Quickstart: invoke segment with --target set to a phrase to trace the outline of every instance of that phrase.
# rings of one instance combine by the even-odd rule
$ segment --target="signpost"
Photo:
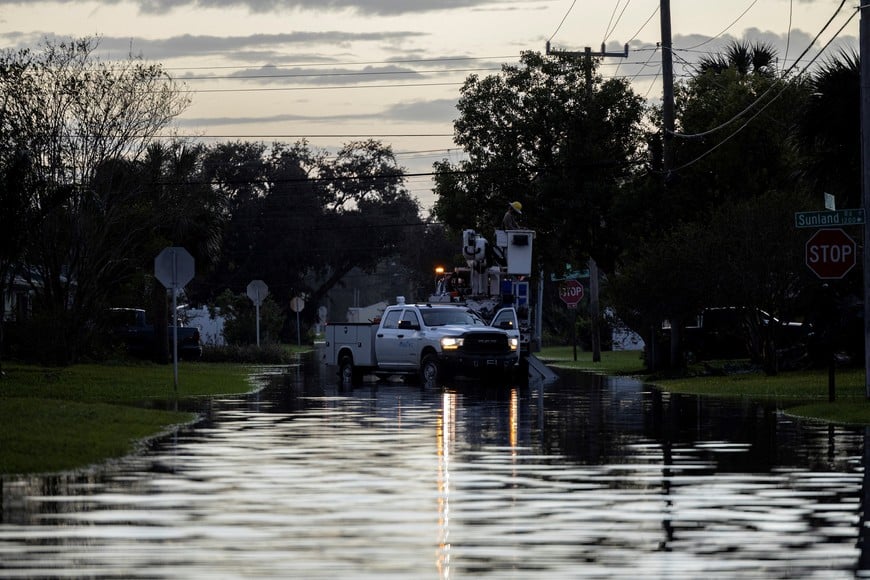
[[[577,362],[577,340],[576,333],[577,311],[577,305],[583,297],[584,291],[582,284],[575,279],[568,278],[559,283],[559,295],[561,300],[573,311],[572,332],[573,356],[573,360]]]
[[[807,240],[805,258],[806,264],[820,279],[827,280],[842,279],[856,264],[856,245],[854,240],[840,228],[827,228],[818,230]],[[829,401],[835,401],[835,362],[833,352],[828,353],[829,378],[828,383]],[[834,298],[828,297],[829,303]],[[861,214],[863,224],[863,210]],[[832,309],[834,304],[829,304]]]
[[[806,265],[821,279],[842,279],[856,264],[856,248],[855,241],[840,228],[828,228],[816,231],[806,243]]]
[[[178,337],[177,294],[193,277],[195,273],[195,267],[194,259],[184,247],[166,247],[155,258],[155,277],[168,289],[172,289],[173,337],[174,386],[176,393],[178,388]]]
[[[268,286],[261,280],[253,280],[248,285],[246,290],[247,296],[251,299],[255,306],[256,314],[256,341],[258,348],[260,345],[260,307],[268,294]]]
[[[291,299],[290,304],[290,308],[296,313],[297,339],[297,345],[301,347],[300,322],[300,312],[304,309],[305,305],[305,300],[301,297],[298,296]]]

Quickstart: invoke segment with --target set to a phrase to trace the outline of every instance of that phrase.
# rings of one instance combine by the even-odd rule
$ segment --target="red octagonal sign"
[[[806,264],[820,279],[841,279],[856,265],[856,242],[840,228],[830,228],[817,230],[806,243]]]
[[[581,283],[576,280],[564,280],[559,286],[559,291],[560,299],[570,308],[576,308],[577,304],[583,297],[583,287]]]

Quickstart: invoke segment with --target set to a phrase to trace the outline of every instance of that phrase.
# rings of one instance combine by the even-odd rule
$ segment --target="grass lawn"
[[[601,362],[594,363],[590,352],[578,352],[578,361],[573,361],[573,347],[547,347],[536,355],[551,366],[576,369],[614,375],[635,375],[664,390],[670,392],[722,397],[745,397],[750,399],[779,401],[788,414],[800,417],[844,424],[870,425],[870,403],[865,394],[865,373],[863,368],[838,368],[835,374],[835,402],[828,402],[828,373],[826,369],[816,370],[786,371],[774,376],[768,376],[761,372],[739,372],[712,376],[702,375],[677,378],[651,378],[644,368],[638,351],[601,352]]]
[[[91,464],[130,453],[144,439],[157,435],[171,426],[191,422],[196,416],[190,413],[161,410],[152,407],[171,408],[174,400],[194,397],[244,393],[252,390],[251,368],[242,365],[211,363],[179,363],[179,392],[174,390],[174,377],[172,365],[133,364],[79,365],[62,368],[47,368],[29,365],[3,364],[5,376],[0,382],[0,474],[52,472],[86,467]]]
[[[577,350],[577,361],[574,360],[574,350],[572,346],[545,347],[536,356],[550,366],[555,367],[577,369],[613,375],[637,375],[646,374],[642,357],[642,351],[602,351],[600,362],[592,362],[592,352]]]

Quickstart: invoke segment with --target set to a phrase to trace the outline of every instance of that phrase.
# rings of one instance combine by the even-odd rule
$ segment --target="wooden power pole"
[[[590,256],[587,264],[590,276],[589,286],[591,329],[593,353],[592,362],[601,362],[600,317],[599,286],[599,270],[594,256]],[[629,53],[628,44],[625,44],[623,52],[608,52],[602,43],[600,52],[593,52],[591,47],[585,47],[584,52],[568,51],[552,51],[548,40],[546,47],[547,56],[553,54],[570,58],[582,57],[584,59],[587,99],[590,103],[593,95],[592,76],[592,57],[627,57]]]

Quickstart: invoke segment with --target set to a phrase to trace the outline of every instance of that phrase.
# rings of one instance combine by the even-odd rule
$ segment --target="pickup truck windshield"
[[[420,311],[426,326],[462,325],[467,326],[482,326],[486,324],[481,318],[472,311],[455,308],[439,308],[437,309],[422,309]]]

